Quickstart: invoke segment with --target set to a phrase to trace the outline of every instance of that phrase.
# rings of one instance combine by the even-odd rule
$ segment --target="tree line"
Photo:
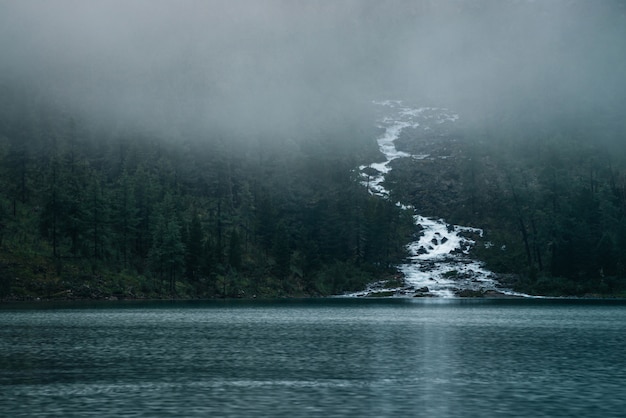
[[[626,163],[623,142],[625,132],[623,123],[595,123],[595,115],[589,114],[583,119],[558,121],[545,126],[522,125],[522,118],[506,123],[501,122],[468,136],[466,146],[467,157],[459,167],[463,184],[459,203],[450,214],[451,218],[485,228],[488,245],[477,246],[476,253],[495,271],[520,275],[517,284],[521,290],[536,294],[567,295],[617,295],[626,293]],[[607,114],[597,116],[602,120]]]
[[[380,158],[371,121],[335,120],[316,128],[268,138],[266,133],[244,135],[221,131],[201,134],[175,127],[167,132],[154,132],[81,117],[33,95],[5,88],[0,99],[0,298],[65,297],[227,297],[327,295],[363,288],[367,283],[397,275],[394,267],[406,257],[405,246],[416,234],[410,215],[384,199],[372,197],[358,181],[356,167]],[[610,119],[606,112],[598,124],[593,117],[543,125],[525,115],[488,117],[455,133],[457,154],[430,167],[422,168],[422,177],[417,177],[416,162],[398,160],[388,178],[393,200],[408,202],[450,222],[484,228],[485,235],[472,252],[515,289],[535,294],[564,295],[623,295],[626,291],[626,160],[621,139],[626,131],[622,119]]]
[[[406,238],[411,232],[411,219],[388,202],[373,198],[350,174],[366,154],[376,152],[372,137],[370,144],[360,128],[338,125],[294,143],[233,138],[217,132],[214,137],[200,137],[177,132],[174,138],[83,121],[48,104],[4,100],[0,119],[0,262],[2,269],[0,290],[4,298],[64,295],[75,297],[221,297],[299,295],[327,295],[355,289],[393,271],[391,267],[403,257]]]

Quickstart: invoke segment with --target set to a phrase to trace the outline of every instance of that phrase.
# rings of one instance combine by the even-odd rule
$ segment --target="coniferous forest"
[[[329,295],[362,288],[368,283],[397,276],[393,267],[406,257],[404,246],[415,232],[409,214],[388,201],[371,196],[355,177],[354,170],[361,162],[377,159],[376,130],[359,120],[350,125],[338,124],[296,143],[279,139],[263,147],[253,147],[248,139],[238,142],[218,133],[214,138],[179,137],[174,143],[164,137],[124,129],[112,130],[79,119],[50,105],[5,87],[1,113],[1,289],[3,298],[226,297]],[[558,295],[620,295],[626,283],[626,170],[621,147],[585,140],[597,132],[571,132],[563,128],[525,141],[497,140],[495,131],[469,131],[457,144],[459,155],[450,166],[424,176],[417,166],[398,164],[391,178],[393,195],[455,223],[475,225],[485,229],[485,239],[476,246],[473,253],[517,289],[531,293]],[[333,142],[341,135],[341,148]],[[434,177],[447,184],[443,189]],[[416,194],[415,187],[428,189]]]
[[[401,281],[396,266],[407,258],[406,244],[418,234],[410,214],[394,204],[399,201],[411,204],[424,215],[485,230],[470,254],[481,261],[508,287],[530,294],[580,296],[626,296],[626,88],[626,6],[619,1],[560,0],[551,2],[497,1],[378,1],[296,2],[280,0],[223,2],[134,1],[121,18],[119,2],[32,1],[0,3],[0,299],[67,298],[177,298],[323,296],[359,289],[378,280]],[[358,166],[379,161],[377,115],[370,102],[398,98],[420,106],[448,107],[461,115],[437,165],[408,158],[394,163],[385,184],[391,199],[374,198],[360,182]],[[398,150],[417,154],[415,139],[408,134],[398,139]]]
[[[623,295],[626,287],[626,155],[623,141],[626,137],[626,127],[622,121],[608,121],[600,126],[587,120],[553,122],[550,126],[523,126],[532,113],[520,114],[509,124],[499,117],[481,122],[480,127],[468,128],[456,143],[448,161],[437,169],[425,171],[417,164],[402,164],[389,176],[395,187],[394,197],[426,208],[427,213],[443,217],[450,222],[484,228],[485,235],[472,251],[474,255],[485,262],[489,269],[502,274],[501,281],[510,283],[515,289],[532,294],[560,296],[607,295]]]
[[[390,267],[404,256],[403,247],[413,227],[409,218],[390,203],[371,197],[351,175],[360,158],[376,152],[375,143],[360,126],[343,126],[343,151],[327,151],[337,131],[320,132],[299,146],[282,141],[264,148],[238,144],[230,138],[179,138],[174,144],[166,138],[127,131],[115,131],[84,123],[63,112],[5,88],[1,116],[2,202],[1,288],[4,297],[235,297],[298,295],[327,295],[360,288],[379,277],[392,274]]]

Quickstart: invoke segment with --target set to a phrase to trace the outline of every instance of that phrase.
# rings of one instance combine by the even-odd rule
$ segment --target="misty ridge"
[[[626,8],[621,1],[559,0],[479,0],[420,1],[378,0],[298,1],[289,0],[185,1],[146,0],[89,2],[76,0],[28,1],[0,1],[0,89],[23,87],[85,119],[111,122],[173,138],[180,134],[201,137],[220,133],[258,140],[282,135],[296,140],[325,126],[371,123],[371,100],[394,98],[456,109],[465,119],[485,123],[490,120],[505,120],[518,113],[528,120],[528,130],[534,124],[575,123],[591,114],[605,122],[623,124],[617,116],[626,104],[624,77],[626,73]]]
[[[69,298],[210,298],[338,295],[366,290],[427,296],[436,292],[466,297],[491,297],[485,281],[525,295],[626,296],[626,103],[626,4],[617,0],[308,0],[168,1],[0,0],[0,299]],[[468,239],[461,256],[450,245]],[[440,279],[452,287],[436,290],[430,282]]]

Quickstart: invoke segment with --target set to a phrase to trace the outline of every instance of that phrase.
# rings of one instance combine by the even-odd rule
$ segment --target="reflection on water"
[[[626,304],[579,301],[474,301],[354,300],[331,299],[327,300],[176,303],[127,303],[93,305],[3,306],[0,310],[0,416],[368,416],[589,416],[621,416],[626,408],[626,360],[623,355],[626,344]]]

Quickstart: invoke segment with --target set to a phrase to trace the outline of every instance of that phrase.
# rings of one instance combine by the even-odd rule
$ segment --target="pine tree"
[[[112,210],[111,214],[113,227],[115,248],[122,266],[126,268],[133,253],[133,243],[136,242],[140,219],[136,201],[134,180],[125,169],[117,180],[113,200],[111,204]]]
[[[110,224],[111,212],[110,200],[108,194],[101,184],[101,180],[96,173],[92,173],[86,199],[86,213],[85,217],[86,229],[86,235],[89,243],[87,246],[89,256],[94,260],[101,260],[106,258],[110,250],[111,232]]]
[[[238,272],[241,268],[242,262],[242,254],[241,241],[237,230],[233,230],[230,237],[229,249],[228,256],[228,260],[230,268]]]
[[[288,277],[291,257],[291,250],[289,237],[286,226],[282,223],[280,223],[276,230],[272,252],[273,257],[275,261],[275,272],[279,279],[284,279]]]
[[[194,212],[187,227],[186,239],[185,266],[185,275],[190,281],[195,282],[198,280],[201,273],[201,266],[203,255],[203,230],[199,215]]]
[[[182,238],[180,225],[175,210],[173,199],[171,195],[167,194],[159,208],[156,218],[154,231],[152,237],[152,246],[148,255],[149,264],[153,273],[161,280],[166,279],[168,286],[168,291],[173,297],[176,293],[175,285],[178,275],[184,271],[184,264],[185,248]]]

